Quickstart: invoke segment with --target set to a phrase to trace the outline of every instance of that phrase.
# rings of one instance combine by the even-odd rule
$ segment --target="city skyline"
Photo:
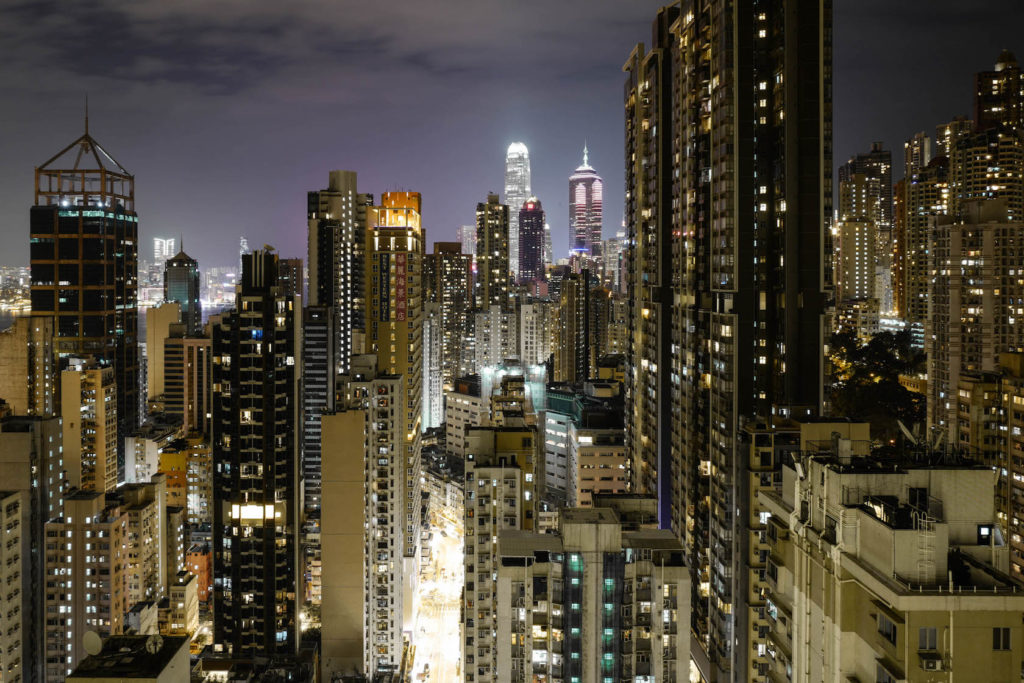
[[[100,139],[116,140],[118,158],[140,177],[137,202],[147,218],[142,237],[180,234],[191,244],[206,244],[205,253],[191,254],[209,267],[233,263],[239,235],[245,234],[253,245],[274,244],[283,256],[301,256],[304,196],[330,169],[358,168],[367,186],[384,190],[415,187],[425,195],[424,220],[431,240],[454,240],[457,226],[471,223],[477,198],[503,187],[504,153],[518,139],[532,149],[532,192],[546,204],[557,258],[567,253],[565,179],[576,165],[584,140],[607,184],[604,237],[615,236],[623,214],[619,75],[624,56],[639,37],[649,38],[648,19],[662,3],[589,3],[584,14],[574,2],[550,11],[548,28],[570,38],[565,44],[536,38],[531,29],[497,32],[489,26],[525,21],[531,12],[496,8],[505,21],[483,22],[477,13],[453,23],[401,12],[395,26],[365,8],[321,55],[289,39],[276,47],[252,47],[264,34],[299,35],[307,28],[319,46],[325,30],[311,10],[288,15],[252,3],[230,28],[193,8],[162,8],[150,3],[63,8],[61,18],[40,16],[42,5],[22,4],[0,10],[6,27],[0,34],[16,56],[0,74],[0,85],[11,95],[0,139],[7,161],[0,172],[0,201],[16,206],[31,201],[31,167],[42,163],[52,129],[70,138],[80,132],[84,97],[89,94],[93,129]],[[871,1],[836,6],[835,165],[879,139],[896,153],[915,131],[972,111],[971,76],[992,65],[1003,47],[1024,54],[1013,28],[1024,21],[1024,7],[987,2],[967,8],[949,1],[928,4],[926,10]],[[113,68],[97,56],[52,61],[78,44],[76,30],[102,34],[120,24],[133,24],[133,32],[153,45],[146,49],[122,48],[126,64]],[[233,63],[231,55],[203,40],[186,59],[195,69],[176,69],[177,48],[158,34],[172,35],[194,29],[214,41],[239,42],[259,69]],[[338,120],[337,100],[306,74],[321,57],[328,79],[359,84],[358,110],[374,111],[372,118]],[[491,106],[464,84],[493,61],[496,77],[509,81],[501,92],[523,92],[523,100]],[[385,68],[439,112],[424,120],[420,114],[431,107],[367,106],[377,91],[388,104],[393,83],[373,78]],[[377,146],[381,140],[394,150],[416,148],[417,154],[400,167],[387,163]],[[377,35],[386,47],[380,65],[369,67],[359,52]],[[19,238],[0,258],[1,265],[27,264],[27,246]],[[415,21],[431,22],[408,45],[398,38]],[[20,224],[9,217],[0,222],[0,237],[21,236]],[[927,58],[928,69],[915,60],[897,60],[891,45]],[[474,56],[484,43],[493,48],[484,65]],[[73,29],[43,34],[52,22],[66,22]],[[201,157],[210,173],[197,175],[192,164]],[[360,134],[338,137],[343,123]],[[888,20],[879,26],[874,18],[883,7]],[[310,102],[296,114],[293,100]],[[887,107],[860,105],[883,100]],[[584,39],[592,49],[574,49]],[[361,35],[356,26],[374,27]]]

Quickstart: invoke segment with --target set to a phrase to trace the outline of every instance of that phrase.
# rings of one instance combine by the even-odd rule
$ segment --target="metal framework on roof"
[[[134,176],[112,157],[88,132],[88,117],[86,114],[84,134],[35,169],[35,205],[65,205],[79,207],[95,206],[112,209],[119,206],[127,212],[134,212]]]

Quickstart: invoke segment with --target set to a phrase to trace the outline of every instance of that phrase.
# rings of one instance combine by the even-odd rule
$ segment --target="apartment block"
[[[679,541],[671,531],[653,529],[629,530],[611,508],[598,507],[589,509],[569,508],[562,510],[558,534],[538,534],[510,529],[500,532],[498,544],[497,618],[498,681],[530,682],[540,680],[565,682],[638,680],[683,682],[690,680],[689,579]]]
[[[113,490],[118,483],[117,396],[114,367],[92,359],[73,358],[61,375],[61,414],[63,418],[63,444],[70,486],[104,493]]]
[[[59,406],[57,406],[59,376],[54,345],[54,318],[45,316],[25,316],[15,318],[11,326],[0,332],[0,396],[11,408],[15,415],[51,416],[57,414]]]

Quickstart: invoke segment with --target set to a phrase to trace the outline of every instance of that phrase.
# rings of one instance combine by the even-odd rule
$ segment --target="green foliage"
[[[833,370],[831,398],[833,413],[837,415],[871,422],[873,437],[883,440],[895,439],[899,433],[897,419],[909,427],[925,419],[925,397],[900,386],[898,379],[900,374],[915,374],[923,369],[925,358],[923,353],[912,348],[910,332],[891,333],[883,332],[875,335],[866,343],[862,343],[852,332],[841,332],[833,335],[830,341]]]

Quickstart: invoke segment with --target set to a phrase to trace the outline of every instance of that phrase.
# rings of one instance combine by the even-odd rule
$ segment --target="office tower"
[[[369,274],[364,270],[366,266],[367,211],[372,202],[372,196],[357,192],[357,177],[355,171],[330,171],[328,187],[323,190],[309,192],[307,201],[308,239],[309,306],[335,307],[336,343],[335,358],[340,371],[346,371],[350,355],[362,352],[363,336],[366,330],[364,279]]]
[[[184,324],[171,325],[168,338],[163,341],[164,373],[164,413],[179,420],[184,434],[200,434],[209,437],[212,432],[210,421],[212,413],[212,339],[208,336],[186,336]]]
[[[1000,199],[983,202],[970,202],[964,205],[959,220],[941,218],[930,243],[931,271],[933,275],[927,292],[931,307],[925,328],[925,347],[928,357],[928,425],[947,430],[947,436],[952,437],[958,421],[959,377],[965,373],[998,371],[1000,353],[1024,351],[1024,326],[1020,321],[1020,303],[1024,298],[1024,290],[1019,271],[1019,259],[1012,256],[1024,231],[1024,222],[1010,218],[1006,200]]]
[[[140,407],[137,288],[138,217],[134,206],[134,177],[89,135],[87,119],[85,133],[35,170],[35,205],[31,210],[31,240],[32,314],[56,319],[56,351],[59,356],[96,356],[114,365],[116,381],[117,447],[116,480],[123,476],[124,438],[139,425]]]
[[[54,346],[54,318],[42,316],[18,316],[11,326],[0,332],[0,399],[4,400],[14,414],[21,415],[52,416],[58,414],[57,397],[58,376]]]
[[[420,437],[422,429],[422,281],[421,277],[424,248],[424,232],[421,226],[421,195],[414,192],[386,192],[381,195],[381,205],[373,207],[369,212],[366,251],[367,352],[376,354],[379,372],[404,376],[406,389],[404,411],[397,416],[404,416],[406,501],[403,559],[405,575],[415,578],[419,555],[420,501]],[[411,590],[406,599],[406,615],[411,619]]]
[[[955,149],[956,143],[962,138],[974,131],[974,122],[964,116],[957,116],[950,122],[936,126],[934,151],[930,158],[942,156],[950,157]]]
[[[422,406],[422,429],[431,429],[441,426],[443,418],[443,389],[444,385],[442,377],[443,334],[441,309],[437,303],[428,303],[423,305],[422,357],[423,361],[422,374],[423,391]]]
[[[86,632],[94,631],[103,637],[122,633],[125,614],[131,606],[127,601],[124,571],[127,562],[125,540],[128,529],[127,513],[116,505],[107,506],[102,492],[81,490],[67,495],[64,500],[63,513],[45,524],[47,542],[44,552],[47,578],[45,600],[48,613],[60,616],[45,619],[45,668],[47,683],[61,683],[86,655],[83,638]],[[49,577],[84,577],[76,582]]]
[[[194,335],[201,334],[203,326],[200,296],[200,284],[198,262],[190,257],[182,250],[166,261],[164,272],[164,301],[179,303],[181,308],[181,322],[186,324],[187,334]],[[147,340],[147,352],[150,347]],[[150,321],[147,317],[147,326]]]
[[[441,376],[444,385],[450,385],[463,371],[470,358],[465,350],[465,340],[470,334],[470,310],[473,304],[472,291],[472,257],[459,242],[435,242],[432,258],[434,265],[437,301],[440,305],[442,341]]]
[[[610,238],[604,241],[602,249],[603,253],[603,282],[613,293],[625,293],[624,253],[625,245],[625,235],[624,231],[619,231],[614,238]]]
[[[519,236],[518,265],[518,282],[543,281],[545,276],[544,261],[544,236],[545,216],[541,203],[537,198],[532,196],[519,206],[517,219]]]
[[[489,416],[489,397],[482,395],[482,388],[479,374],[456,378],[451,389],[446,391],[445,399],[446,450],[450,454],[461,459],[466,457],[466,430],[471,427],[488,425]]]
[[[603,180],[588,163],[588,151],[585,145],[583,153],[583,162],[569,178],[569,207],[570,251],[583,257],[585,261],[589,259],[596,265],[601,257],[603,202]]]
[[[1013,129],[1004,127],[981,130],[961,136],[952,147],[949,154],[950,216],[958,216],[965,202],[1005,197],[1011,221],[1024,218],[1024,128]]]
[[[37,644],[33,636],[31,619],[33,602],[32,567],[33,543],[28,490],[0,490],[0,528],[4,529],[4,543],[0,545],[0,584],[5,587],[0,593],[0,614],[4,615],[4,628],[0,630],[0,673],[5,681],[21,682],[35,679],[34,663],[36,655],[34,648]]]
[[[933,234],[936,217],[949,214],[951,197],[949,159],[943,156],[933,158],[926,167],[910,178],[905,178],[905,239],[903,251],[904,297],[900,306],[904,318],[909,322],[924,323],[928,316],[928,302],[927,297],[929,276],[928,249]]]
[[[522,142],[514,142],[508,147],[505,165],[505,205],[510,208],[508,237],[508,257],[513,281],[518,281],[520,277],[520,239],[519,210],[531,195],[531,172],[528,148]]]
[[[153,258],[155,264],[161,264],[174,256],[177,252],[177,241],[173,238],[169,238],[153,237]]]
[[[303,260],[299,258],[291,258],[289,259],[279,259],[279,278],[278,285],[281,289],[284,296],[291,297],[300,296],[304,302],[306,300],[304,270]]]
[[[537,492],[542,474],[539,438],[533,425],[529,427],[521,417],[500,427],[470,427],[467,431],[467,454],[465,464],[465,510],[464,526],[466,530],[464,564],[465,587],[463,593],[463,670],[465,682],[484,683],[500,680],[497,634],[502,621],[494,577],[500,566],[498,535],[504,529],[535,530],[537,517]]]
[[[482,309],[497,305],[506,310],[508,306],[510,264],[509,259],[509,207],[499,203],[498,194],[490,193],[486,203],[478,203],[476,211],[477,227],[477,249],[476,254],[477,274],[475,306]]]
[[[457,228],[457,240],[461,245],[462,253],[475,257],[476,253],[477,239],[476,225],[464,225]]]
[[[993,70],[976,73],[975,82],[974,118],[977,131],[1002,126],[1018,129],[1024,129],[1024,80],[1015,56],[1008,50],[1003,50],[999,55]]]
[[[758,675],[749,662],[751,632],[742,563],[749,543],[741,481],[746,457],[738,438],[740,422],[754,416],[793,415],[819,411],[823,392],[823,347],[832,276],[828,262],[831,210],[831,5],[801,0],[772,7],[717,0],[662,9],[654,23],[652,51],[639,44],[626,63],[626,222],[629,242],[631,367],[636,374],[627,378],[627,425],[636,490],[659,494],[661,522],[683,537],[694,586],[692,624],[703,654],[695,658],[708,680]],[[725,16],[745,18],[723,22]]]
[[[690,577],[678,539],[668,530],[631,529],[612,508],[581,509],[573,507],[560,512],[558,534],[539,534],[513,530],[499,532],[496,597],[498,607],[496,681],[527,682],[536,680],[585,681],[652,680],[682,683],[689,680],[690,635],[685,623],[689,611]]]
[[[89,359],[72,359],[69,367],[61,373],[61,413],[63,420],[63,443],[70,486],[101,493],[113,490],[118,482],[117,441],[117,385],[114,368],[108,364]]]
[[[297,600],[299,561],[300,493],[299,435],[294,425],[300,424],[297,366],[301,368],[300,327],[295,300],[281,296],[277,287],[277,255],[258,249],[243,256],[243,268],[234,310],[223,315],[219,324],[213,326],[213,400],[212,437],[214,469],[213,541],[214,569],[214,641],[234,656],[294,654],[298,638]]]
[[[568,276],[562,283],[558,308],[558,323],[555,333],[558,337],[558,341],[554,346],[554,362],[553,377],[555,381],[573,383],[581,382],[587,379],[589,374],[591,334],[590,311],[590,300],[588,288],[589,273],[586,269],[581,274]]]
[[[320,484],[322,451],[321,416],[334,410],[336,364],[333,340],[335,327],[333,309],[329,307],[310,306],[303,309],[302,344],[302,420],[301,455],[304,495],[304,512],[307,517],[319,517],[321,501],[321,488]]]
[[[543,261],[545,270],[554,263],[552,241],[550,224],[545,221],[544,228],[543,255]]]
[[[156,305],[145,310],[146,330],[146,362],[147,370],[146,377],[148,400],[165,394],[166,365],[164,354],[165,341],[170,335],[171,326],[182,322],[182,305],[176,301]]]
[[[43,681],[46,613],[45,596],[46,577],[44,557],[32,548],[43,548],[46,522],[61,513],[65,491],[61,419],[57,417],[8,417],[0,421],[0,476],[6,496],[0,506],[6,518],[4,543],[0,549],[0,571],[5,589],[0,600],[3,604],[4,629],[0,629],[0,640],[4,645],[0,652],[4,680],[15,672],[14,658],[20,658],[22,680]],[[19,509],[12,509],[16,497]]]
[[[906,228],[908,220],[906,211],[907,193],[907,187],[912,176],[908,176],[896,182],[893,191],[893,232],[891,244],[892,256],[892,269],[891,273],[893,308],[893,313],[899,318],[905,318],[907,314],[905,307],[906,303],[906,259],[907,237]]]
[[[830,680],[1016,680],[1024,647],[1019,635],[1024,596],[1006,573],[1006,545],[997,535],[991,470],[949,455],[925,452],[901,455],[885,451],[851,459],[841,439],[835,448],[819,454],[797,455],[782,466],[782,490],[763,489],[758,496],[767,511],[765,629],[769,635],[768,678],[804,682]]]
[[[474,319],[474,357],[473,372],[484,376],[487,381],[493,378],[493,374],[504,360],[518,356],[519,350],[518,315],[515,311],[505,310],[494,304],[484,310],[479,310],[472,314]]]
[[[413,587],[403,555],[412,535],[414,544],[419,541],[419,527],[404,524],[420,506],[418,486],[410,487],[405,471],[417,442],[407,440],[405,406],[408,390],[404,376],[379,372],[375,355],[353,356],[351,374],[340,376],[338,411],[323,416],[324,457],[321,549],[324,565],[333,568],[324,573],[322,587],[322,679],[331,680],[334,673],[362,672],[369,677],[397,672],[403,659],[403,627],[410,622],[404,606],[411,601]]]
[[[519,358],[526,366],[542,366],[550,360],[553,338],[553,333],[548,324],[554,304],[550,301],[535,299],[519,305]]]

